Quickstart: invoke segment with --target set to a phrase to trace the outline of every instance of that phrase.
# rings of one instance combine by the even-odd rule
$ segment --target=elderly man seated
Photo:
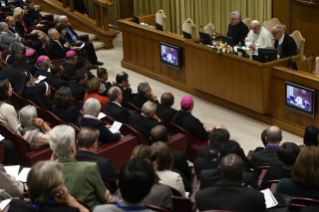
[[[75,136],[75,132],[73,128],[69,126],[65,125],[60,125],[55,127],[50,131],[49,136],[49,140],[50,146],[53,152],[52,159],[58,159],[58,161],[62,166],[63,173],[64,179],[64,184],[67,188],[71,196],[86,203],[93,210],[96,205],[102,204],[108,201],[110,194],[106,188],[102,180],[98,167],[97,163],[87,162],[79,162],[75,159],[76,153]]]
[[[275,40],[274,47],[276,50],[277,48],[277,58],[279,59],[288,57],[292,56],[297,55],[297,45],[293,38],[289,36],[290,35],[284,33],[284,30],[282,26],[278,25],[275,25],[271,30],[271,32]]]
[[[51,55],[52,59],[58,59],[65,58],[66,56],[67,51],[71,50],[70,49],[70,45],[67,42],[62,46],[59,40],[60,39],[60,35],[58,31],[55,29],[53,28],[48,31],[48,36],[50,37],[50,41],[48,47],[49,52]]]
[[[273,42],[273,38],[270,32],[266,29],[260,25],[259,21],[255,20],[251,22],[251,29],[247,36],[245,40],[245,45],[253,50],[256,50],[257,52],[257,48],[273,48],[274,43]]]
[[[18,34],[14,34],[9,31],[9,28],[7,23],[1,22],[0,25],[0,32],[1,30],[0,37],[0,45],[3,50],[8,50],[10,44],[15,41],[20,42],[21,42],[21,37],[18,36]]]
[[[51,66],[51,62],[49,58],[47,56],[43,55],[41,55],[40,57],[39,55],[37,62],[39,66],[39,69],[35,72],[34,77],[37,79],[40,75],[45,76],[47,77],[51,75],[51,74],[48,70]]]

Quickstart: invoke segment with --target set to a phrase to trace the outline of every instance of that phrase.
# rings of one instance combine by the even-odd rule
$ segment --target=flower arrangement
[[[220,54],[225,53],[234,54],[234,52],[233,48],[229,45],[226,44],[228,43],[223,44],[223,43],[218,44],[220,45],[216,45],[212,48],[213,50],[216,54]]]

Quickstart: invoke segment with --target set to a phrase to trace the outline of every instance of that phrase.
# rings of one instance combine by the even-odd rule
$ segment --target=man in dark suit
[[[48,35],[50,37],[50,41],[48,46],[48,50],[52,57],[52,59],[59,59],[64,58],[66,57],[66,53],[70,50],[69,43],[66,42],[63,46],[61,44],[59,40],[59,32],[55,29],[53,28],[49,30]]]
[[[8,79],[13,89],[15,88],[21,72],[27,72],[29,71],[25,68],[26,64],[26,58],[24,54],[23,53],[19,53],[15,55],[14,63],[4,68],[3,75],[3,79]]]
[[[78,61],[78,56],[75,52],[71,50],[66,53],[66,59],[62,64],[63,67],[65,71],[65,74],[69,77],[73,77],[75,75],[76,69],[76,65]]]
[[[133,104],[139,108],[143,108],[142,107],[146,101],[152,101],[158,103],[157,98],[157,96],[153,93],[151,88],[149,84],[150,83],[145,82],[138,84],[138,95],[137,95],[133,98],[132,103]]]
[[[265,149],[258,147],[252,155],[252,159],[253,167],[256,168],[261,166],[278,165],[282,165],[282,161],[280,161],[278,157],[276,152],[279,145],[282,139],[282,133],[281,129],[277,126],[270,126],[266,131],[266,136],[265,138],[267,145]]]
[[[204,189],[198,192],[195,197],[197,206],[199,211],[218,210],[226,210],[240,212],[265,212],[266,208],[265,201],[263,193],[256,190],[250,189],[241,185],[240,181],[241,182],[243,178],[243,161],[238,155],[234,154],[229,154],[222,159],[220,168],[221,180],[216,183],[215,186]]]
[[[66,35],[68,39],[69,40],[75,42],[80,41],[80,37],[77,34],[73,29],[71,25],[69,25],[69,21],[67,17],[68,16],[60,16],[59,18],[59,22],[67,26],[67,31]],[[94,65],[103,65],[103,63],[98,61],[93,44],[90,42],[85,42],[85,47],[83,47],[87,50],[88,54],[88,60]]]
[[[117,189],[117,187],[116,182],[118,178],[118,172],[117,170],[111,162],[110,160],[101,157],[96,154],[98,145],[99,134],[99,130],[98,130],[91,128],[82,128],[77,137],[77,143],[79,148],[77,151],[75,159],[78,161],[96,162],[99,168],[99,171],[101,175],[102,180],[109,184],[112,188],[114,193]]]
[[[240,12],[236,11],[235,11],[231,13],[231,22],[228,27],[228,29],[227,36],[233,38],[234,45],[241,43],[241,46],[245,46],[245,41],[244,41],[249,31],[247,26],[241,20],[241,16]]]
[[[97,76],[100,80],[102,84],[102,90],[98,93],[101,95],[106,96],[108,91],[113,84],[112,82],[106,82],[108,79],[108,73],[106,69],[104,68],[99,68],[97,71]]]
[[[191,178],[191,170],[188,165],[185,155],[182,152],[174,150],[171,150],[171,151],[173,158],[174,163],[173,165],[173,169],[176,169],[183,173],[183,174],[189,181]],[[159,126],[155,126],[150,132],[150,141],[152,142],[156,142],[161,141],[166,143],[167,145],[170,141],[170,137],[168,131],[164,126],[158,125]]]
[[[76,70],[81,69],[85,71],[86,71],[87,75],[88,75],[88,79],[93,78],[91,77],[96,77],[91,73],[91,69],[97,69],[98,67],[99,66],[93,67],[96,65],[92,65],[85,57],[80,56],[79,55],[78,60],[76,64]]]
[[[167,122],[171,122],[171,120],[174,115],[177,111],[171,107],[174,103],[174,95],[173,97],[172,93],[163,93],[161,97],[161,103],[159,104],[157,104],[157,110],[156,115],[164,121]]]
[[[48,78],[48,83],[54,87],[54,88],[58,89],[63,86],[68,87],[70,86],[71,81],[65,81],[65,80],[61,78],[61,74],[62,76],[64,72],[63,66],[61,64],[57,63],[56,63],[52,65],[50,69],[51,70],[51,74]]]
[[[51,62],[49,58],[46,56],[43,55],[39,56],[37,61],[39,66],[39,69],[35,72],[34,76],[37,80],[40,75],[45,76],[47,77],[51,75],[51,74],[48,70],[51,66]]]
[[[116,120],[123,123],[127,123],[127,120],[130,114],[130,113],[127,109],[122,107],[121,105],[122,99],[123,101],[122,91],[116,86],[112,86],[109,90],[107,94],[108,98],[109,98],[110,102],[105,103],[103,111],[106,114],[110,116]]]
[[[207,169],[216,169],[218,166],[220,161],[218,156],[219,154],[221,143],[229,139],[230,136],[228,131],[220,128],[221,129],[213,129],[209,136],[209,140],[210,154],[207,155],[203,157],[197,158],[194,162],[194,166],[196,174],[196,176],[200,174],[202,170]]]
[[[72,92],[72,97],[76,99],[76,100],[83,101],[86,92],[85,91],[85,86],[87,82],[88,78],[87,73],[83,70],[77,70],[74,77],[76,77],[75,78],[74,82],[71,82],[70,86],[71,94]]]
[[[271,32],[275,40],[274,48],[277,49],[277,58],[279,59],[288,57],[292,56],[297,55],[297,46],[293,38],[286,34],[285,34],[283,29],[282,26],[278,25],[277,25],[272,28]]]
[[[117,86],[121,89],[123,97],[123,102],[127,102],[125,101],[131,102],[133,97],[132,94],[132,89],[130,87],[129,78],[128,74],[124,72],[121,72],[116,75],[116,86]]]
[[[148,139],[149,139],[150,135],[150,131],[156,126],[162,124],[161,120],[156,116],[156,110],[157,106],[154,102],[148,101],[143,105],[141,114],[137,114],[131,113],[129,117],[128,116],[128,120],[127,124],[131,126],[137,130],[141,133]]]

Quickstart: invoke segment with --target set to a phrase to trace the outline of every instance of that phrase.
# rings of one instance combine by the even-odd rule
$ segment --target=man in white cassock
[[[260,25],[259,21],[255,20],[251,22],[251,29],[246,38],[245,39],[245,45],[253,50],[257,50],[257,48],[273,48],[274,44],[273,41],[273,37],[269,31]]]

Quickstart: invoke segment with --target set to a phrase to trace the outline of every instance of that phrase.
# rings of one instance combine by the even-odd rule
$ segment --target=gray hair
[[[75,131],[71,126],[65,125],[58,125],[53,128],[49,133],[49,143],[52,150],[57,156],[60,159],[66,158],[70,157],[71,153],[71,149],[74,144],[75,146]]]
[[[64,19],[68,17],[64,15],[61,16],[59,16],[59,22],[61,23],[63,20]]]
[[[2,32],[6,24],[5,22],[1,22],[0,25],[0,31]]]
[[[258,26],[260,26],[260,22],[258,20],[254,20],[250,23],[255,24]]]
[[[9,52],[10,50],[11,54],[19,53],[19,52],[22,48],[22,44],[17,42],[12,42],[9,47]]]
[[[107,95],[110,101],[114,101],[118,96],[118,95],[122,93],[121,92],[120,88],[117,87],[117,86],[113,86],[108,90]]]
[[[279,32],[284,32],[283,27],[280,25],[276,25],[275,27],[278,33]]]
[[[142,82],[144,83],[140,83],[138,86],[138,94],[139,94],[144,96],[145,92],[149,90],[149,84],[147,82]]]
[[[53,30],[57,30],[55,28],[51,28],[50,30],[49,28],[48,35],[50,37],[51,37],[53,33]]]
[[[99,101],[95,98],[91,98],[87,99],[83,106],[84,115],[85,114],[87,114],[97,117],[99,113],[101,110],[101,105]]]
[[[235,11],[230,14],[232,15],[236,15],[237,18],[241,19],[241,13],[237,11]]]
[[[44,59],[41,63],[38,64],[41,68],[45,63],[46,65],[47,59],[49,59],[46,55]]]
[[[33,125],[33,121],[37,116],[37,110],[34,106],[30,105],[27,105],[20,110],[19,115],[19,120],[21,124],[22,127],[28,127]]]
[[[142,109],[141,109],[143,114],[148,115],[151,113],[155,113],[157,109],[157,106],[154,102],[148,101],[144,103],[142,107]]]

